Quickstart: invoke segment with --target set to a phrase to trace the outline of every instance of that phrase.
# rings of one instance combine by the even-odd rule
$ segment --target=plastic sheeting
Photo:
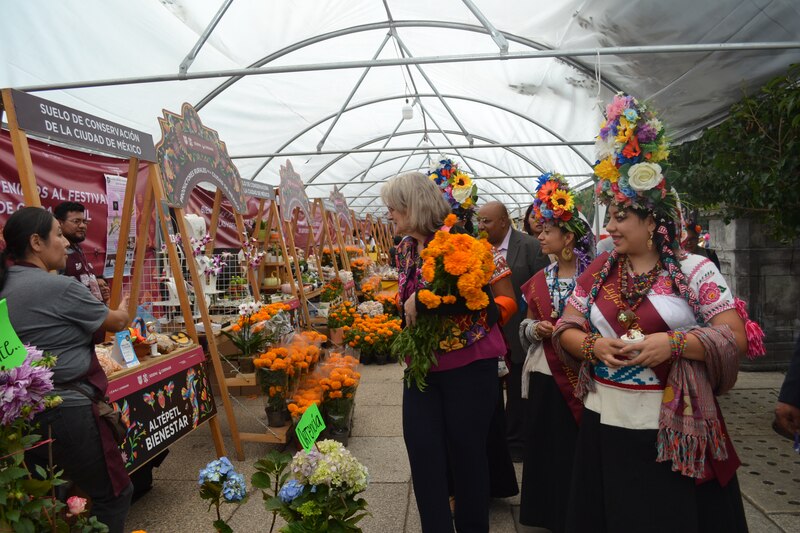
[[[719,120],[742,93],[800,61],[800,49],[786,50],[655,54],[472,62],[371,68],[323,146],[322,151],[419,146],[419,151],[295,156],[291,158],[311,197],[326,196],[336,182],[357,212],[383,212],[378,196],[382,180],[400,171],[425,169],[438,152],[423,150],[425,146],[466,145],[468,133],[477,144],[593,141],[601,118],[599,102],[605,102],[619,89],[650,102],[661,114],[673,139],[680,140]],[[234,0],[188,72],[192,73],[260,66],[299,65],[372,59],[394,22],[394,33],[377,57],[390,60],[408,53],[416,57],[497,53],[498,47],[461,0],[296,0],[292,2]],[[173,74],[221,6],[223,0],[29,0],[25,2],[2,0],[0,86],[14,87]],[[219,131],[243,178],[277,184],[279,167],[287,157],[237,157],[272,153],[313,152],[362,74],[363,68],[247,76],[219,90],[227,79],[219,78],[36,92],[40,96],[161,136],[156,119],[163,109],[177,111],[184,100],[198,106],[203,123]],[[489,21],[509,38],[509,53],[538,49],[570,50],[601,47],[780,41],[800,41],[800,3],[794,0],[620,1],[473,0]],[[448,150],[444,152],[477,178],[482,200],[499,199],[512,208],[528,205],[534,177],[550,169],[569,175],[573,185],[587,181],[594,158],[592,145]],[[414,105],[414,118],[403,121],[401,112],[407,96]],[[450,106],[451,114],[436,95],[437,91]]]

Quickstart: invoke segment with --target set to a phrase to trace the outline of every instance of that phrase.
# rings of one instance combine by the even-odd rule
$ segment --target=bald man
[[[508,445],[514,462],[522,462],[524,443],[523,422],[524,418],[521,394],[521,376],[525,353],[522,348],[519,336],[519,327],[527,312],[527,306],[522,298],[520,287],[537,272],[549,264],[548,258],[542,254],[538,240],[529,235],[512,228],[510,218],[506,206],[494,200],[482,206],[478,212],[478,230],[486,232],[488,240],[505,258],[512,273],[512,280],[519,311],[504,325],[503,330],[510,349],[511,367],[507,383],[507,393],[506,416]]]

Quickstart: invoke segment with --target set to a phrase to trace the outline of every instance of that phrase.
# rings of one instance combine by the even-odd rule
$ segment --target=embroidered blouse
[[[665,384],[660,381],[652,368],[642,366],[622,367],[613,370],[599,361],[594,368],[594,379],[597,391],[588,393],[585,402],[586,407],[601,414],[601,423],[631,429],[658,429],[658,417]],[[714,264],[706,258],[698,255],[689,254],[681,262],[681,269],[688,281],[689,287],[698,297],[701,313],[706,322],[719,313],[735,308],[734,298],[726,282]],[[678,293],[665,269],[646,295],[666,325],[671,329],[687,328],[698,324],[690,306]],[[603,337],[618,338],[613,329],[596,304],[593,303],[589,317],[591,323]],[[578,283],[568,303],[584,314],[587,309],[588,293],[585,284]]]

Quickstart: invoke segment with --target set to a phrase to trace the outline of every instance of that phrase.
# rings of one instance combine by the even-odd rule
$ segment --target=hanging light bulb
[[[406,98],[405,103],[405,104],[402,109],[402,116],[404,120],[409,120],[413,118],[414,113],[413,108],[409,103],[408,98]]]

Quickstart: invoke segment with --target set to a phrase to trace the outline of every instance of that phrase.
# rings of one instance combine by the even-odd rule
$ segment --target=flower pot
[[[252,357],[243,357],[238,360],[239,362],[239,373],[244,374],[255,373],[255,368]]]
[[[329,332],[330,334],[330,340],[333,344],[338,345],[343,345],[343,328],[331,328]]]
[[[282,427],[287,425],[288,421],[285,415],[286,414],[284,409],[273,410],[265,409],[267,417],[268,426],[273,427]]]
[[[349,442],[350,430],[344,430],[334,429],[329,432],[329,436],[331,439],[341,443],[345,448]]]
[[[388,354],[384,353],[378,353],[380,354],[375,354],[374,359],[375,364],[380,365],[384,365],[388,363],[389,362],[389,358]]]
[[[368,365],[375,363],[375,357],[372,353],[368,353],[362,352],[360,354],[359,360],[361,364]]]

